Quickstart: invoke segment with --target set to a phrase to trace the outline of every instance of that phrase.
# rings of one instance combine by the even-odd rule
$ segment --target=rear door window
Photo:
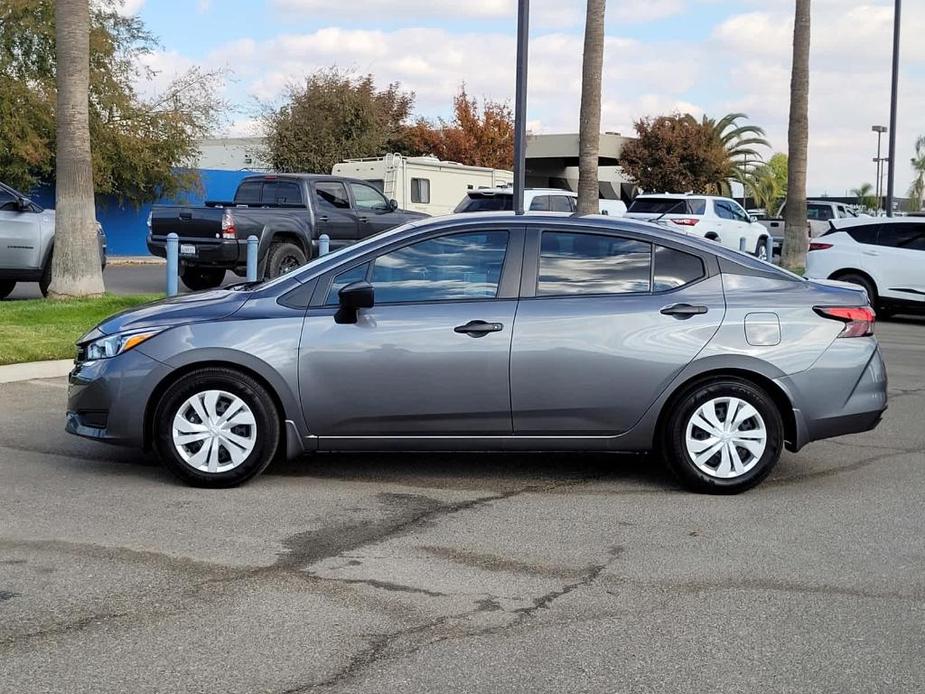
[[[901,223],[885,223],[880,226],[879,245],[909,250],[925,251],[925,224],[899,222]]]
[[[350,205],[346,189],[343,183],[335,181],[322,181],[315,184],[316,198],[320,207],[324,208],[349,209]]]
[[[866,225],[851,226],[843,229],[835,229],[830,233],[834,233],[838,231],[842,231],[848,234],[857,242],[862,244],[877,245],[877,240],[879,224],[868,224]]]
[[[547,231],[542,234],[536,294],[542,296],[613,294],[648,292],[650,287],[651,246],[646,242],[615,236],[597,234]]]
[[[705,277],[705,270],[703,262],[699,257],[674,249],[662,246],[655,246],[653,279],[654,279],[653,291],[665,291],[677,288],[697,281]]]
[[[301,188],[299,184],[293,181],[265,181],[262,194],[262,204],[293,206],[302,206],[303,202]]]
[[[551,195],[550,198],[550,211],[557,212],[571,212],[572,208],[570,202],[570,197],[562,195]]]

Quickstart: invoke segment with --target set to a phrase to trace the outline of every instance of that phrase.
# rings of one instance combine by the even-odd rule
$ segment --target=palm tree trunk
[[[788,141],[789,150],[788,167],[788,193],[785,218],[785,234],[782,263],[788,269],[805,268],[806,254],[808,248],[806,189],[808,134],[809,59],[810,45],[810,0],[795,0],[795,10]]]
[[[578,215],[595,214],[599,212],[599,178],[598,171],[600,136],[602,77],[604,37],[605,0],[587,0],[587,9],[584,42],[579,138],[579,176],[577,210]]]
[[[64,298],[99,295],[104,292],[97,236],[89,127],[89,0],[56,0],[55,12],[57,105],[56,114],[56,202],[55,241],[52,265],[52,280],[49,293],[52,298]]]

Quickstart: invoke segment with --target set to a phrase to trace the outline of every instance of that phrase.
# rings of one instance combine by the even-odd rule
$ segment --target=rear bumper
[[[180,255],[179,260],[182,265],[223,267],[227,269],[232,269],[246,263],[246,240],[230,239],[203,240],[202,238],[189,238],[179,237],[179,245],[193,245],[196,249],[195,255]],[[162,237],[154,237],[149,234],[147,238],[147,246],[150,253],[157,257],[166,258],[166,239]]]
[[[794,406],[795,434],[789,448],[795,451],[812,441],[871,430],[878,425],[887,406],[887,373],[875,338],[838,339],[809,370],[777,379],[777,383],[788,393]]]

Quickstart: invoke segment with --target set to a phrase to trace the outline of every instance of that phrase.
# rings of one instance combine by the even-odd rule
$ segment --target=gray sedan
[[[277,455],[296,456],[317,450],[558,450],[657,451],[689,489],[725,494],[748,489],[768,475],[785,446],[794,452],[812,440],[867,430],[877,425],[886,406],[886,374],[873,328],[874,314],[862,289],[837,282],[810,282],[746,255],[654,225],[611,218],[469,213],[409,224],[342,249],[268,283],[245,284],[158,302],[109,318],[79,341],[76,365],[70,377],[67,430],[105,442],[152,447],[171,470],[191,485],[234,486],[260,473]]]

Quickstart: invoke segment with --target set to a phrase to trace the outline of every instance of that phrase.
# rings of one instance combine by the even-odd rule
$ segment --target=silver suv
[[[14,189],[0,183],[0,299],[6,298],[14,289],[18,282],[38,282],[43,295],[47,295],[47,291],[51,281],[51,262],[54,244],[55,228],[55,210],[45,210]],[[101,226],[97,224],[102,268],[106,266],[106,238]]]

